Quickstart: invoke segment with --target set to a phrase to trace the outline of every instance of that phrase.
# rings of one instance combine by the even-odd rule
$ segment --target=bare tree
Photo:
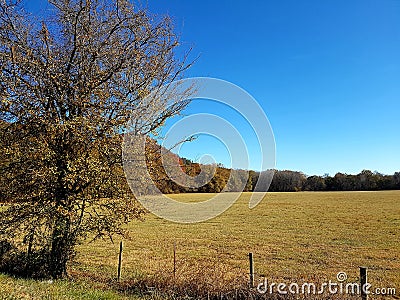
[[[136,119],[130,123],[134,130],[143,134],[153,133],[159,129],[167,118],[177,114],[186,107],[188,101],[180,101],[189,91],[184,91],[170,99],[162,96],[144,100],[146,95],[179,78],[188,67],[185,56],[179,59],[175,53],[178,43],[169,18],[154,19],[144,10],[137,9],[127,0],[64,0],[50,1],[51,9],[44,20],[28,15],[17,0],[0,0],[0,110],[1,132],[0,196],[9,203],[6,209],[0,212],[0,234],[2,239],[15,243],[20,240],[28,260],[35,253],[50,276],[57,278],[65,275],[67,263],[71,258],[76,244],[88,237],[93,238],[111,237],[115,234],[125,234],[121,226],[132,219],[140,217],[143,211],[132,198],[121,167],[121,134],[126,128],[128,119],[133,115]]]

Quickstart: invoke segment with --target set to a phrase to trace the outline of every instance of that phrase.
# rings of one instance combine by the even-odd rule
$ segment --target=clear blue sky
[[[264,109],[270,121],[275,134],[277,154],[277,169],[300,170],[308,174],[318,174],[342,172],[357,173],[366,168],[390,174],[400,170],[400,1],[393,0],[277,1],[188,1],[180,0],[164,1],[148,0],[148,10],[158,13],[167,13],[174,17],[176,28],[180,35],[184,46],[193,46],[194,55],[200,54],[200,58],[189,72],[188,76],[209,76],[225,79],[242,87],[254,96]],[[206,143],[204,152],[210,151]],[[197,151],[202,151],[200,142]]]
[[[229,1],[148,0],[141,3],[153,13],[172,15],[183,48],[193,46],[192,57],[201,56],[187,74],[188,77],[207,76],[224,79],[240,86],[249,92],[263,107],[271,123],[276,139],[277,168],[303,171],[307,174],[357,173],[364,169],[390,174],[400,169],[400,0],[351,0]],[[212,154],[220,162],[229,165],[224,150],[209,138],[204,137],[190,145],[183,145],[181,154],[196,160],[206,153]],[[240,124],[239,117],[212,105],[206,108],[199,103],[193,103],[186,113],[204,112],[219,113]],[[27,1],[31,7],[44,0]]]

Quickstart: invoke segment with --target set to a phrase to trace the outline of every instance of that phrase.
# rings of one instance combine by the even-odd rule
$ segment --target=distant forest
[[[261,172],[226,168],[222,164],[214,165],[206,165],[197,163],[185,158],[180,157],[159,145],[156,141],[149,138],[146,144],[146,157],[147,169],[153,181],[161,192],[166,194],[179,193],[213,193],[242,191],[249,192],[254,190]],[[259,191],[282,192],[315,191],[367,191],[390,190],[400,190],[400,172],[396,172],[392,175],[387,175],[365,169],[357,175],[338,173],[333,176],[327,174],[323,176],[308,176],[300,171],[282,170],[274,170],[271,186],[256,189]],[[0,202],[10,201],[10,186],[5,178],[0,178]],[[126,186],[125,177],[121,175],[121,186]],[[122,166],[118,172],[123,174]]]
[[[218,193],[224,191],[253,191],[261,172],[242,170],[233,170],[225,167],[220,164],[216,166],[203,165],[184,158],[181,158],[164,149],[164,155],[168,156],[169,160],[164,158],[164,166],[166,161],[174,161],[179,163],[181,169],[187,175],[193,178],[197,176],[200,181],[207,177],[207,172],[213,172],[208,175],[209,180],[205,184],[198,187],[183,186],[174,182],[166,173],[161,161],[158,157],[151,154],[152,176],[158,187],[163,193],[180,193],[201,192]],[[327,174],[323,176],[308,176],[302,172],[286,170],[275,170],[271,184],[268,191],[273,192],[321,191],[366,191],[389,190],[400,190],[400,172],[396,172],[392,175],[386,175],[375,171],[365,170],[356,175],[338,173],[333,176]],[[159,146],[152,145],[156,151],[149,151],[153,153],[160,151]],[[229,176],[232,176],[232,180],[228,183]],[[203,174],[198,176],[202,170]]]
[[[275,172],[269,191],[277,191],[287,192],[298,191],[364,191],[387,190],[393,190],[400,189],[400,172],[397,172],[392,175],[386,175],[368,170],[364,170],[356,175],[338,173],[333,176],[326,175],[322,176],[307,176],[301,172],[285,170],[283,171],[275,171]],[[257,176],[256,174],[255,181]]]
[[[287,192],[310,191],[367,191],[390,190],[400,190],[400,172],[397,172],[392,175],[386,175],[368,170],[364,170],[356,175],[338,173],[333,176],[326,175],[322,176],[308,176],[301,172],[286,170],[275,170],[271,184],[268,191],[273,192]],[[222,191],[227,183],[232,170],[219,166],[216,171],[210,182],[198,188],[185,188],[167,179],[158,185],[158,186],[163,193],[178,193],[201,192],[217,193]],[[260,173],[255,171],[233,170],[236,175],[235,179],[241,187],[240,176],[244,179],[248,177],[243,191],[253,191],[257,182]],[[189,174],[193,176],[197,175],[196,169],[201,170],[197,163],[192,163],[189,168],[185,165],[185,171],[190,170]],[[226,187],[226,191],[236,191],[235,185]]]

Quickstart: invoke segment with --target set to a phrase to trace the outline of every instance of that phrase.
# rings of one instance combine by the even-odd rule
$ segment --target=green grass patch
[[[79,300],[83,299],[88,300],[96,300],[133,299],[140,299],[132,296],[128,298],[128,297],[111,290],[107,291],[108,290],[97,289],[93,287],[93,283],[77,282],[69,279],[52,281],[46,280],[41,281],[35,280],[20,279],[0,274],[0,299],[33,299],[66,300]]]

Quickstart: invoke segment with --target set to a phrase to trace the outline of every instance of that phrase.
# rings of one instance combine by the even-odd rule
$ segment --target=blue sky
[[[357,173],[366,168],[390,174],[400,169],[400,0],[307,1],[185,1],[181,0],[163,1],[149,0],[147,4],[150,11],[161,14],[167,13],[173,16],[177,30],[180,34],[183,46],[193,46],[193,54],[201,56],[186,75],[191,76],[210,76],[224,79],[243,87],[261,104],[271,123],[276,139],[277,168],[303,171],[307,174],[334,174],[338,172]],[[186,147],[192,148],[185,154],[199,157],[200,152],[209,153],[209,141]],[[193,113],[202,110],[194,105]]]
[[[154,14],[171,14],[183,48],[193,47],[191,58],[200,57],[187,73],[187,77],[206,76],[224,79],[241,87],[251,94],[261,105],[270,121],[276,139],[276,168],[298,170],[310,174],[357,173],[364,169],[390,174],[400,169],[400,0],[340,0],[230,1],[199,1],[177,0],[163,1],[150,0],[141,2]],[[182,146],[180,154],[196,160],[206,153],[213,155],[216,161],[229,166],[229,155],[221,143],[210,137],[202,136],[197,141]],[[206,112],[227,118],[241,130],[247,130],[240,116],[215,105],[209,105],[197,100],[184,112],[188,115],[199,112]],[[249,146],[250,157],[259,155],[250,137]],[[43,0],[28,1],[30,7],[44,7]]]

